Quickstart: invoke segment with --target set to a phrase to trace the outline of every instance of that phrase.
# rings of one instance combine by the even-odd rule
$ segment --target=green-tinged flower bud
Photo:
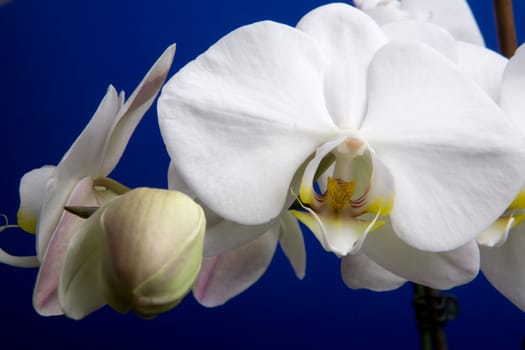
[[[202,208],[187,196],[179,192],[147,188],[138,188],[116,198],[102,207],[86,221],[85,230],[80,232],[69,246],[64,269],[61,277],[59,297],[65,314],[74,318],[81,318],[105,303],[121,313],[132,311],[142,317],[151,317],[175,307],[191,289],[200,270],[203,257],[203,247],[205,227],[205,218]],[[97,297],[100,301],[99,305],[94,301]]]
[[[205,224],[205,219],[202,209],[190,198],[179,192],[141,188],[121,197],[105,210],[102,221],[105,233],[102,238],[101,257],[101,272],[103,292],[108,304],[119,311],[125,312],[130,309],[142,316],[152,316],[174,307],[191,289],[201,267]]]

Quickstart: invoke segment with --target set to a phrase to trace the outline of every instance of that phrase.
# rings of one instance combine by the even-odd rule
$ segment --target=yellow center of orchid
[[[388,215],[393,203],[393,189],[387,187],[380,181],[389,181],[384,175],[374,179],[374,164],[371,151],[366,142],[356,134],[351,133],[345,139],[340,138],[324,145],[317,150],[313,157],[306,165],[299,190],[298,203],[303,209],[292,209],[291,213],[312,231],[326,250],[333,252],[339,256],[357,253],[360,249],[369,233],[382,227],[386,222],[379,220],[380,215]],[[372,187],[378,185],[378,190]],[[378,175],[382,175],[381,168]]]
[[[347,208],[350,203],[355,190],[355,181],[348,182],[338,179],[333,179],[332,177],[328,177],[327,189],[326,194],[330,202],[331,207],[336,211]]]

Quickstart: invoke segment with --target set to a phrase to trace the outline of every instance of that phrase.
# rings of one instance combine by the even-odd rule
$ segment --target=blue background
[[[303,14],[327,1],[286,0],[246,1],[234,0],[212,1],[95,0],[87,1],[55,0],[15,0],[0,10],[0,212],[8,215],[14,224],[18,202],[18,182],[25,172],[45,164],[56,164],[89,120],[110,83],[130,93],[163,50],[174,41],[178,44],[172,74],[222,36],[239,26],[259,20],[268,19],[294,25]],[[35,347],[64,347],[86,349],[96,346],[125,348],[162,347],[185,349],[228,348],[326,348],[334,346],[350,349],[418,348],[418,338],[411,305],[412,289],[410,283],[395,292],[379,293],[347,290],[340,277],[338,258],[323,251],[310,234],[306,238],[308,256],[305,280],[297,280],[282,253],[278,251],[268,271],[255,286],[223,306],[213,309],[203,308],[190,296],[177,308],[148,322],[131,315],[120,315],[107,307],[79,322],[60,317],[42,318],[32,308],[32,290],[37,270],[0,266],[0,349]],[[446,326],[450,349],[519,349],[525,332],[525,315],[490,286],[482,275],[471,283],[451,290],[459,299],[461,307],[459,318]],[[156,122],[156,113],[154,107],[143,120],[112,177],[132,187],[141,186],[165,187],[168,159]],[[490,48],[497,49],[491,0],[472,0],[471,4]],[[34,237],[11,229],[0,234],[0,245],[18,254],[33,254]],[[520,43],[525,40],[525,4],[517,0],[515,9]]]

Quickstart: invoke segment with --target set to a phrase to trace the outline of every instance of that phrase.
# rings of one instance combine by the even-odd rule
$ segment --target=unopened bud
[[[83,278],[90,279],[103,301],[119,312],[132,311],[142,317],[151,317],[175,307],[191,289],[199,272],[202,263],[205,226],[205,218],[202,209],[189,197],[179,192],[146,188],[140,188],[131,191],[111,201],[102,207],[86,221],[87,229],[79,234],[84,236],[74,240],[70,245],[61,279],[61,303],[65,313],[74,318],[80,318],[93,311],[74,305],[75,301],[91,299],[85,295],[75,298],[75,294],[84,293],[89,284]],[[96,274],[83,272],[81,277],[76,276],[75,267],[96,269]],[[87,254],[78,254],[83,245],[87,248],[95,248],[95,253]]]

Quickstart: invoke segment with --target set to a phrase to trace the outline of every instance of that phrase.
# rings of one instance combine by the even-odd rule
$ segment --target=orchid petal
[[[0,248],[0,262],[6,264],[17,267],[25,268],[38,267],[40,264],[36,256],[14,256],[8,253]],[[5,220],[5,225],[0,226],[0,233],[7,229],[12,228],[19,228],[19,225],[10,225],[8,222],[7,216],[3,215],[0,215],[1,218],[2,216]]]
[[[517,50],[513,57],[509,61],[504,72],[501,93],[500,106],[519,127],[522,133],[525,134],[525,100],[523,97],[523,92],[525,88],[525,45],[521,45]]]
[[[40,264],[36,256],[15,256],[8,253],[4,250],[0,248],[0,263],[7,264],[11,266],[23,268],[31,268],[38,267]]]
[[[165,78],[170,66],[174,54],[175,46],[173,45],[166,50],[149,72],[126,104],[122,105],[124,94],[117,95],[116,91],[111,85],[93,117],[60,162],[56,169],[56,182],[48,184],[46,191],[46,198],[42,208],[41,221],[38,226],[38,234],[37,251],[40,259],[51,237],[52,232],[58,223],[64,204],[76,183],[85,177],[96,178],[106,176],[114,167],[118,161],[134,129],[147,109],[151,105]]]
[[[100,288],[99,270],[100,240],[99,238],[101,226],[96,222],[100,221],[101,213],[97,211],[94,215],[80,224],[76,233],[71,239],[61,268],[57,295],[60,307],[64,314],[69,317],[77,320],[82,318],[105,305],[105,300]]]
[[[184,193],[197,202],[202,207],[205,214],[207,227],[209,228],[225,220],[203,204],[196,198],[196,194],[192,191],[184,181],[172,162],[170,162],[168,170],[168,189],[178,191]],[[219,255],[217,254],[211,254],[214,255]]]
[[[520,225],[511,231],[505,244],[500,247],[488,247],[480,246],[481,268],[483,273],[494,287],[519,308],[525,311],[525,254],[523,254],[525,247],[525,225]]]
[[[293,215],[307,226],[319,240],[324,248],[341,256],[358,252],[368,233],[380,227],[383,223],[377,220],[380,215],[387,215],[391,211],[394,193],[392,179],[388,171],[366,148],[361,155],[351,155],[342,152],[348,150],[345,141],[346,136],[341,136],[335,140],[328,142],[317,148],[314,157],[307,163],[300,188],[300,203],[306,211],[292,211]],[[333,170],[334,182],[341,181],[352,185],[351,197],[357,199],[345,209],[337,210],[333,208],[332,198],[325,196],[330,192],[321,187],[323,195],[321,199],[314,191],[312,182],[321,162],[330,152],[339,147],[343,147],[341,151],[335,150],[335,166]],[[367,212],[377,215],[374,219],[359,217]]]
[[[476,238],[477,243],[482,246],[489,247],[499,247],[503,245],[507,240],[511,228],[515,226],[516,219],[511,216],[506,217],[501,217],[498,219],[487,229]]]
[[[525,208],[525,187],[522,187],[519,192],[516,196],[513,201],[509,206],[508,208],[509,210],[516,209],[520,210],[524,208]]]
[[[479,251],[475,242],[470,242],[463,246],[449,252],[435,253],[418,250],[408,245],[398,238],[390,225],[386,224],[383,228],[369,235],[362,248],[368,257],[387,270],[401,277],[416,283],[439,289],[447,289],[470,282],[477,274],[479,269]]]
[[[274,219],[267,223],[259,225],[244,225],[224,219],[208,208],[199,202],[194,193],[191,191],[175,168],[171,161],[168,172],[168,188],[172,190],[176,190],[187,194],[201,205],[205,214],[207,225],[204,247],[204,257],[220,255],[230,250],[235,249],[255,239],[266,232],[266,231],[277,223],[278,218]]]
[[[403,0],[400,7],[414,16],[427,17],[429,21],[442,27],[451,32],[456,39],[485,47],[483,38],[475,19],[466,1],[450,0]]]
[[[363,12],[370,16],[378,25],[382,26],[388,23],[396,21],[401,21],[415,18],[405,11],[399,8],[395,8],[379,6],[381,7],[362,8]]]
[[[103,152],[104,157],[98,175],[106,176],[113,170],[120,159],[129,140],[134,130],[154,101],[164,82],[171,66],[175,53],[176,45],[174,44],[167,48],[150,69],[141,82],[119,111],[118,115],[115,119],[108,139]]]
[[[69,242],[75,234],[77,228],[84,220],[76,216],[65,211],[61,208],[62,215],[56,228],[53,233],[43,257],[35,286],[33,297],[34,308],[42,315],[52,315],[63,314],[58,301],[57,288],[61,271],[67,251]],[[79,182],[72,192],[70,198],[65,205],[98,206],[92,190],[92,180],[88,177]]]
[[[195,200],[196,196],[190,189],[184,181],[176,169],[172,161],[170,161],[168,169],[168,177],[167,175],[168,189],[171,190],[175,190],[184,193],[191,198]],[[210,221],[206,215],[208,225]]]
[[[342,258],[341,263],[341,274],[344,282],[348,288],[357,289],[367,289],[375,291],[387,291],[396,289],[403,285],[406,281],[406,280],[390,272],[379,265],[372,260],[362,251],[361,251],[354,255],[348,255]]]
[[[434,24],[426,22],[414,20],[393,22],[385,25],[382,28],[390,41],[401,40],[401,41],[412,40],[420,41],[428,45],[447,57],[453,62],[457,62],[457,43],[450,33],[444,29]]]
[[[358,127],[365,112],[366,96],[366,73],[369,62],[375,53],[386,41],[386,37],[382,31],[372,19],[360,11],[348,5],[340,3],[336,3],[319,7],[305,15],[296,26],[315,39],[324,55],[325,69],[324,87],[327,107],[336,125],[342,128]]]
[[[112,124],[119,105],[116,91],[111,85],[94,115],[86,127],[62,159],[56,169],[56,177],[46,183],[45,200],[42,206],[40,218],[37,228],[37,254],[41,261],[45,251],[51,237],[60,220],[64,206],[74,188],[83,177],[98,177],[99,161],[108,137],[107,132],[112,129]]]
[[[61,182],[70,179],[77,180],[86,176],[97,177],[100,175],[100,159],[104,151],[115,122],[115,117],[119,108],[118,94],[114,87],[110,85],[105,96],[100,103],[95,113],[87,125],[64,156],[57,167],[57,181]]]
[[[291,181],[296,171],[315,148],[333,136],[337,130],[326,110],[322,86],[323,76],[321,55],[312,39],[300,31],[281,24],[265,21],[242,27],[227,35],[170,79],[163,89],[158,104],[159,121],[164,141],[174,164],[199,200],[225,219],[249,225],[265,223],[280,214],[287,199]],[[272,164],[271,172],[261,168],[265,164]]]
[[[44,202],[45,190],[46,184],[53,175],[54,177],[55,167],[53,166],[43,166],[43,167],[30,171],[23,176],[20,182],[20,199],[21,201],[17,216],[18,225],[25,231],[31,233],[35,233],[42,205]]]
[[[218,256],[205,258],[201,270],[194,287],[193,292],[196,299],[203,305],[209,307],[213,307],[221,305],[245,290],[258,280],[266,270],[270,263],[276,248],[278,237],[278,227],[276,226],[253,241],[246,244],[241,247]]]
[[[336,147],[347,137],[343,135],[334,140],[325,143],[317,148],[315,152],[314,157],[310,160],[305,168],[300,185],[299,190],[299,197],[303,204],[311,204],[315,202],[315,193],[313,185],[315,180],[315,176],[318,170],[320,164],[323,159]]]
[[[369,233],[381,227],[385,223],[377,220],[379,215],[378,213],[373,220],[359,219],[343,216],[337,217],[330,215],[319,215],[309,208],[305,208],[307,212],[292,210],[291,212],[294,216],[309,228],[319,241],[325,250],[332,252],[339,256],[344,256],[348,254],[353,254],[359,251],[368,234]]]
[[[261,225],[243,225],[227,220],[221,220],[215,224],[207,227],[204,245],[204,256],[209,257],[219,255],[238,248],[256,239],[278,223],[279,217]]]
[[[372,164],[372,172],[367,200],[365,210],[371,213],[378,213],[383,216],[390,214],[395,200],[395,188],[394,181],[391,174],[381,160],[372,152],[371,158]]]
[[[494,101],[499,102],[500,97],[503,74],[508,61],[506,58],[491,50],[475,45],[463,42],[457,42],[458,54],[458,59],[457,64],[460,70],[484,89]]]
[[[286,212],[281,216],[280,227],[280,237],[279,242],[282,249],[292,266],[296,275],[299,279],[303,279],[305,275],[306,265],[306,253],[302,231],[296,219],[290,212]]]
[[[409,244],[421,250],[446,251],[457,248],[472,240],[495,220],[513,199],[523,183],[523,165],[525,158],[523,137],[508,123],[503,113],[478,86],[466,78],[445,58],[424,45],[416,42],[388,44],[379,51],[369,69],[369,95],[368,114],[361,131],[393,177],[395,188],[395,202],[391,213],[392,223],[399,237]]]

